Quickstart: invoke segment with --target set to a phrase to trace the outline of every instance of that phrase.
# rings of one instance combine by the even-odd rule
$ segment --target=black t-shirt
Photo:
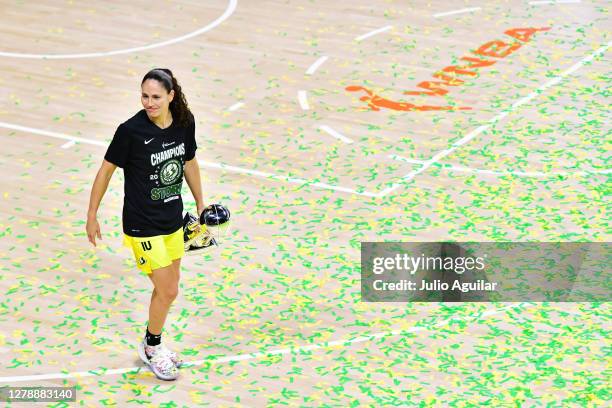
[[[195,123],[193,119],[188,127],[182,127],[174,122],[166,129],[161,129],[149,119],[144,109],[118,127],[105,155],[106,160],[124,169],[125,181],[123,215],[123,230],[126,235],[137,237],[145,237],[172,233],[182,226],[182,217],[183,205],[181,194],[184,166],[185,162],[194,158],[197,147],[195,139]]]

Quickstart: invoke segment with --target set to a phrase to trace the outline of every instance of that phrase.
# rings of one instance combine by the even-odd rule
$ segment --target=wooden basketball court
[[[252,406],[422,406],[604,406],[609,401],[609,303],[365,303],[360,296],[360,243],[370,241],[609,241],[610,169],[610,4],[603,1],[319,1],[248,0],[89,2],[46,0],[38,2],[0,1],[0,146],[0,386],[77,386],[77,403],[51,403],[47,406]],[[116,127],[140,109],[140,80],[153,67],[170,67],[181,84],[196,119],[196,133],[206,201],[224,203],[232,212],[232,229],[222,245],[203,255],[183,258],[180,296],[171,308],[163,339],[190,362],[176,382],[160,382],[140,361],[135,350],[145,328],[152,284],[136,269],[129,250],[122,245],[123,174],[117,170],[98,213],[104,240],[95,249],[86,241],[85,222],[91,184]],[[196,209],[185,185],[185,208]]]

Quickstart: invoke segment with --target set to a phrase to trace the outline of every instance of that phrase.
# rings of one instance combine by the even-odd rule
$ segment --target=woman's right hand
[[[95,247],[96,245],[96,237],[97,237],[101,240],[102,238],[100,230],[100,227],[96,217],[94,216],[92,217],[88,217],[86,226],[86,230],[89,242],[91,242]]]

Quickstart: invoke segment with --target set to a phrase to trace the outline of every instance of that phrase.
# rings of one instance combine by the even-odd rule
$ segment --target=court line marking
[[[319,129],[322,130],[330,135],[335,138],[338,139],[347,144],[350,144],[354,142],[353,140],[341,134],[332,128],[326,125],[323,125],[319,126]]]
[[[378,34],[389,30],[393,28],[392,24],[384,27],[374,30],[362,35],[355,38],[355,41],[359,42],[373,36]]]
[[[471,12],[477,11],[481,10],[481,7],[474,7],[470,8],[466,8],[447,12],[437,13],[432,16],[436,18],[453,15]]]
[[[564,171],[542,172],[535,171],[531,172],[515,171],[499,171],[451,165],[452,164],[438,164],[439,168],[443,170],[493,175],[497,176],[514,175],[523,177],[546,178],[564,176],[580,176],[604,174],[608,174],[612,173],[612,169],[604,170],[578,171]],[[390,155],[389,158],[398,161],[416,164],[422,164],[424,161],[415,160],[396,155]]]
[[[66,149],[70,148],[76,144],[77,143],[73,140],[70,140],[62,145],[61,148]]]
[[[245,105],[243,102],[238,102],[234,104],[227,109],[229,111],[235,111],[239,109],[240,108]]]
[[[104,52],[83,53],[73,54],[36,54],[20,53],[4,52],[0,51],[0,56],[17,58],[40,59],[66,59],[91,58],[132,53],[162,47],[181,42],[211,30],[223,22],[233,14],[238,4],[238,0],[229,0],[228,4],[223,14],[207,25],[203,27],[185,35],[168,40],[143,46]]]
[[[105,142],[78,137],[56,132],[13,124],[5,122],[0,122],[0,128],[3,128],[31,133],[38,135],[46,136],[70,141],[99,146],[103,147],[107,147],[109,142]]]
[[[340,346],[345,347],[351,345],[388,337],[393,337],[442,327],[457,321],[474,321],[500,313],[511,308],[524,309],[539,305],[536,303],[521,302],[517,305],[510,305],[496,309],[492,309],[462,317],[449,318],[428,326],[414,326],[408,329],[376,333],[342,340],[338,340],[297,347],[290,347],[264,352],[259,352],[220,357],[186,362],[184,367],[191,367],[206,364],[218,364],[256,359],[262,357],[274,355],[283,355],[287,354],[298,355],[302,352],[307,351],[325,349]],[[100,377],[117,374],[136,373],[144,369],[148,371],[143,365],[139,367],[130,367],[106,370],[95,370],[72,372],[0,377],[0,383],[22,382],[87,377]]]
[[[316,60],[308,69],[306,72],[306,75],[312,75],[322,64],[326,62],[329,57],[327,56],[322,56]]]
[[[303,110],[309,110],[309,106],[307,96],[307,91],[303,90],[299,90],[298,93],[298,99],[300,106]]]
[[[244,174],[270,179],[283,181],[294,184],[305,185],[316,187],[323,189],[359,195],[369,197],[378,197],[377,193],[352,189],[320,182],[315,182],[306,179],[280,175],[272,173],[238,167],[225,164],[198,160],[200,167],[214,168],[223,170],[229,172]],[[18,125],[4,122],[0,122],[0,128],[15,130],[69,141],[61,146],[63,147],[70,143],[81,143],[103,147],[107,147],[110,142],[105,142],[78,137],[60,133]]]
[[[487,124],[479,126],[457,142],[453,143],[451,147],[437,153],[430,159],[424,162],[420,168],[409,173],[406,176],[402,177],[400,182],[391,184],[391,186],[379,192],[379,198],[393,191],[423,172],[443,158],[456,150],[461,146],[467,143],[520,106],[528,102],[542,93],[548,88],[562,81],[564,77],[578,70],[586,63],[590,61],[597,56],[604,53],[612,44],[611,41],[576,63],[556,77],[548,81],[498,114],[488,121]]]
[[[539,1],[531,1],[530,0],[529,5],[547,5],[566,4],[576,4],[582,2],[579,0],[541,0]]]

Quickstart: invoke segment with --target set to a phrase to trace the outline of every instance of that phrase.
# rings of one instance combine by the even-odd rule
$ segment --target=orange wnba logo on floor
[[[473,77],[479,73],[473,69],[491,66],[499,60],[482,58],[489,57],[501,59],[508,56],[517,50],[533,36],[537,31],[548,31],[550,27],[542,28],[516,28],[505,31],[505,34],[517,40],[510,43],[498,40],[487,42],[471,53],[478,57],[466,56],[460,58],[467,64],[447,66],[433,75],[439,81],[424,81],[416,85],[424,90],[416,91],[404,91],[405,95],[445,96],[449,91],[447,87],[463,85],[464,81],[456,76],[461,75]],[[383,108],[399,111],[440,111],[469,110],[471,107],[442,106],[430,105],[418,105],[406,102],[399,102],[383,98],[377,95],[373,91],[361,86],[349,86],[344,89],[350,92],[364,91],[366,94],[359,99],[365,101],[372,110],[378,111]]]

